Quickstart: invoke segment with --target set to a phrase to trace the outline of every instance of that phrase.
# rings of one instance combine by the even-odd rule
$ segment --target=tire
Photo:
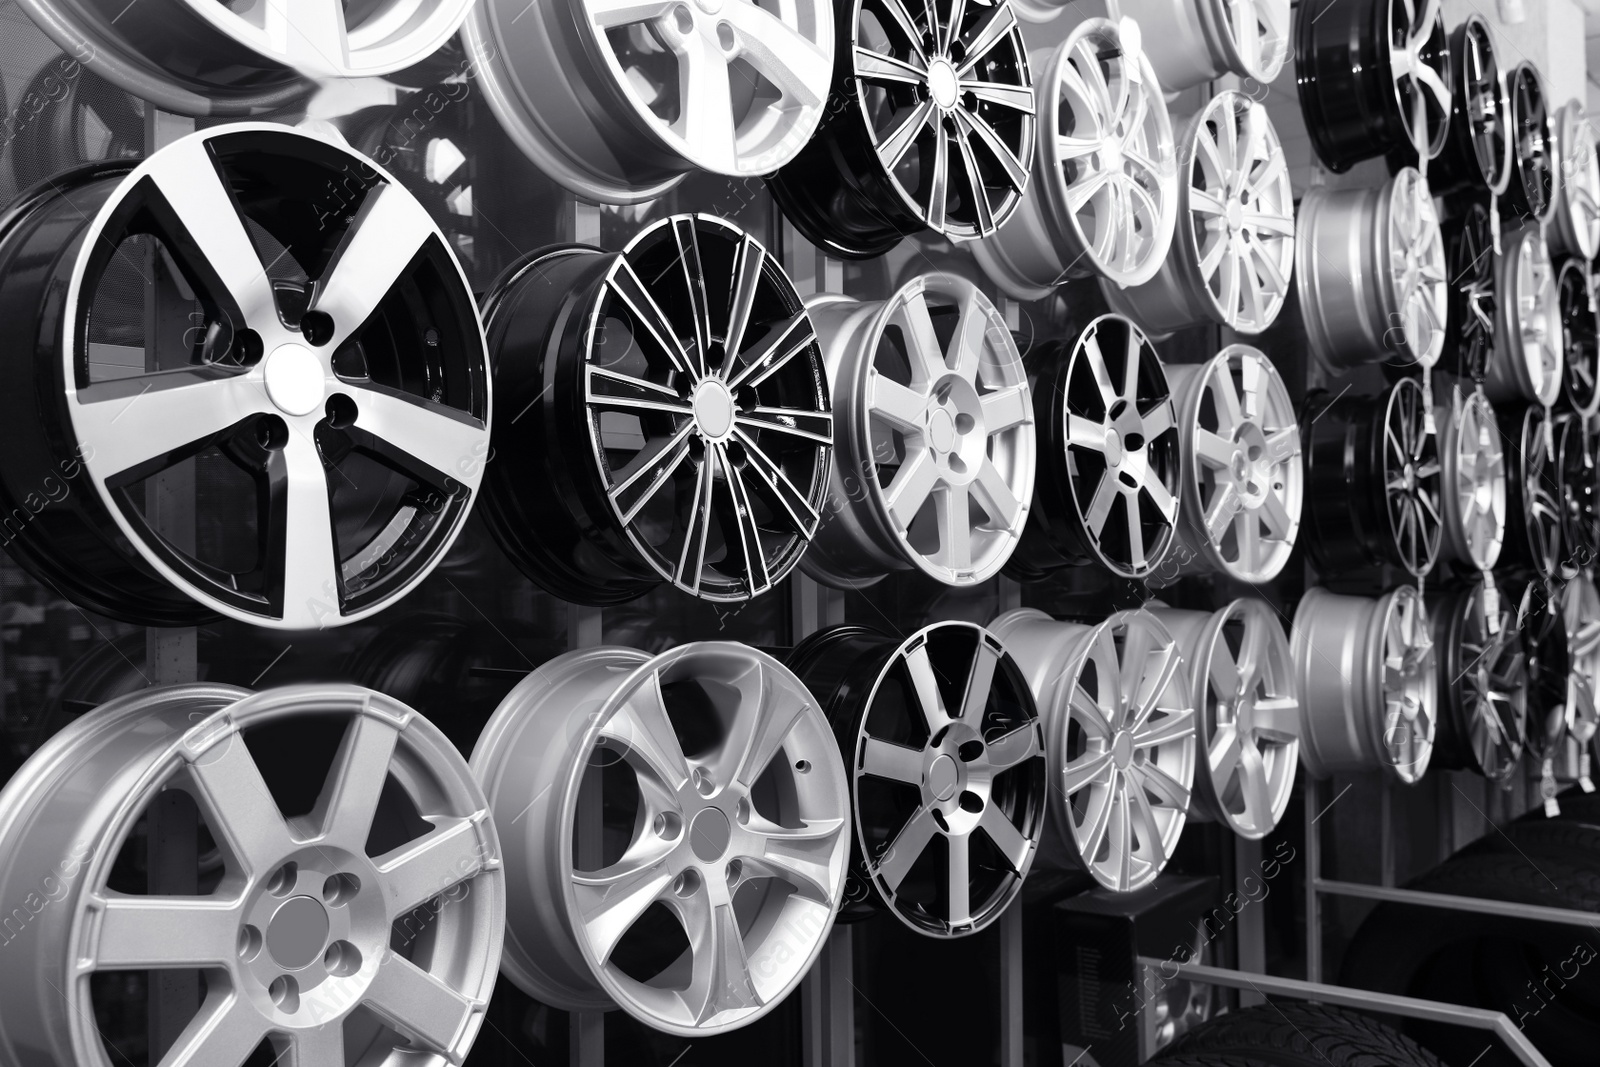
[[[1220,1062],[1209,1057],[1227,1056],[1232,1061],[1247,1059],[1281,1067],[1444,1067],[1441,1060],[1415,1042],[1371,1016],[1319,1005],[1299,1002],[1279,1002],[1223,1014],[1184,1036],[1172,1046],[1173,1058],[1197,1062]]]
[[[1600,827],[1600,792],[1587,793],[1578,787],[1572,787],[1555,797],[1561,809],[1556,821],[1584,823]],[[1526,824],[1541,823],[1547,821],[1542,808],[1535,807],[1517,821]]]
[[[1275,1067],[1270,1061],[1238,1055],[1224,1054],[1204,1055],[1160,1056],[1150,1061],[1151,1067],[1226,1067]]]

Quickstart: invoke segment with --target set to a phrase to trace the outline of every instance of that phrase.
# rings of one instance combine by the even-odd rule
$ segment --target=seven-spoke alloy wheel
[[[1439,430],[1439,454],[1441,465],[1440,508],[1442,512],[1441,558],[1478,572],[1491,570],[1499,560],[1506,533],[1507,496],[1505,456],[1495,412],[1483,393],[1475,391],[1464,396],[1456,392],[1450,405],[1436,408],[1435,423]]]
[[[1498,311],[1494,350],[1483,390],[1497,403],[1524,399],[1548,407],[1556,401],[1563,381],[1563,324],[1556,275],[1541,227],[1528,225],[1503,238],[1503,251],[1497,260],[1496,304]]]
[[[1527,656],[1516,627],[1514,605],[1504,605],[1488,574],[1480,581],[1427,596],[1437,660],[1440,712],[1433,756],[1433,765],[1446,769],[1469,769],[1493,781],[1505,781],[1517,771],[1526,742],[1528,694]]]

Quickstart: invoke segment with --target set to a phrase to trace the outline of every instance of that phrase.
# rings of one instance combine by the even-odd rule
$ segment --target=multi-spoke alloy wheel
[[[509,913],[503,971],[518,987],[544,1003],[570,1010],[622,1009],[656,1029],[688,1036],[712,1035],[744,1025],[764,1015],[797,985],[825,943],[843,895],[850,846],[848,778],[828,722],[798,679],[768,655],[735,643],[684,644],[655,659],[633,649],[603,648],[565,654],[532,673],[504,700],[478,741],[471,761],[499,821],[517,820],[517,832],[504,840]]]
[[[1201,804],[1195,812],[1223,822],[1243,838],[1260,839],[1275,830],[1291,799],[1298,764],[1300,711],[1289,641],[1273,610],[1259,600],[1241,598],[1214,613],[1155,608],[1150,612],[1174,635],[1186,663],[1190,688],[1199,712],[1199,743],[1206,757],[1197,761]]]
[[[1438,360],[1444,347],[1447,291],[1446,258],[1438,216],[1426,180],[1409,166],[1382,187],[1329,190],[1321,187],[1311,189],[1302,200],[1296,248],[1296,282],[1309,343],[1314,354],[1331,368],[1345,368],[1381,361],[1430,367]]]
[[[1552,246],[1556,251],[1588,261],[1600,253],[1600,160],[1597,156],[1597,140],[1595,128],[1587,117],[1582,103],[1574,98],[1561,107],[1552,121],[1556,130],[1559,167],[1555,224],[1549,231]]]
[[[498,839],[482,793],[456,749],[421,715],[383,695],[350,686],[298,686],[251,695],[229,687],[194,685],[144,691],[112,701],[64,728],[0,792],[0,884],[19,902],[53,885],[51,903],[13,933],[0,983],[8,1010],[0,1018],[0,1042],[8,1060],[60,1067],[108,1067],[113,1061],[94,1024],[100,1004],[144,1017],[143,1000],[126,993],[170,979],[176,990],[200,988],[185,1026],[165,1050],[152,1039],[149,1059],[166,1067],[233,1067],[266,1044],[276,1060],[295,1065],[414,1064],[436,1067],[462,1063],[483,1019],[501,954],[506,902]],[[289,796],[299,812],[286,818],[279,801]],[[320,759],[326,780],[306,780]]]
[[[1312,398],[1307,460],[1310,548],[1325,581],[1341,580],[1346,573],[1384,565],[1395,566],[1418,578],[1428,574],[1437,558],[1441,536],[1441,472],[1437,436],[1427,425],[1426,398],[1416,379],[1400,379],[1381,397],[1337,396],[1330,405],[1320,396]]]
[[[1490,571],[1499,559],[1506,535],[1507,494],[1505,456],[1495,412],[1483,393],[1475,391],[1464,397],[1457,393],[1450,404],[1437,407],[1435,421],[1440,437],[1438,449],[1441,465],[1440,507],[1442,512],[1441,557],[1476,571]]]
[[[1041,299],[1068,278],[1098,275],[1117,285],[1139,285],[1154,277],[1170,248],[1178,212],[1177,153],[1166,103],[1134,22],[1091,18],[1078,25],[1056,51],[1035,53],[1039,123],[1030,193],[1008,222],[973,247],[976,258],[996,284],[1014,298]]]
[[[1529,689],[1526,650],[1517,628],[1514,605],[1503,604],[1499,595],[1485,584],[1494,580],[1488,574],[1474,584],[1427,596],[1437,656],[1437,682],[1441,704],[1433,762],[1444,769],[1470,769],[1493,781],[1505,781],[1517,770],[1526,742]]]
[[[8,534],[8,552],[41,579],[89,609],[144,624],[182,624],[216,612],[268,627],[317,628],[354,621],[395,602],[424,578],[452,544],[474,500],[488,446],[490,397],[485,348],[469,285],[436,225],[413,197],[369,161],[328,142],[278,126],[242,125],[213,128],[163,148],[131,172],[125,163],[78,172],[18,203],[0,221],[1,300],[11,327],[0,341],[0,358],[15,385],[0,397],[8,448],[0,480],[5,514],[31,516]],[[192,484],[199,515],[188,533],[171,528],[157,501],[178,484]]]
[[[1484,385],[1486,393],[1496,402],[1527,400],[1549,407],[1557,400],[1563,379],[1563,327],[1556,275],[1541,227],[1528,225],[1503,238],[1503,253],[1498,259],[1496,302],[1498,312],[1494,353]]]
[[[1600,411],[1600,317],[1597,312],[1590,274],[1583,261],[1567,259],[1557,274],[1557,296],[1561,324],[1563,379],[1562,402],[1569,409],[1587,418]]]
[[[1562,599],[1554,586],[1536,576],[1511,590],[1516,598],[1508,603],[1515,609],[1515,629],[1526,664],[1528,690],[1526,742],[1530,756],[1542,760],[1559,756],[1568,736],[1586,733],[1593,738],[1596,709],[1593,691],[1574,669]]]
[[[612,203],[636,203],[662,196],[696,168],[721,175],[753,177],[770,173],[791,160],[815,131],[825,109],[834,68],[834,12],[831,0],[806,0],[763,6],[751,0],[672,3],[661,0],[552,0],[530,6],[522,0],[480,0],[464,25],[463,40],[475,63],[475,81],[510,138],[547,175],[581,197]]]
[[[951,622],[929,627],[904,640],[862,627],[841,626],[819,632],[793,651],[786,662],[818,698],[840,741],[844,762],[851,776],[855,834],[842,918],[862,918],[883,909],[923,935],[944,939],[977,932],[995,921],[1019,894],[1044,827],[1047,778],[1042,727],[1022,671],[993,635],[973,624]]]
[[[358,4],[334,3],[231,4],[205,0],[162,0],[121,9],[77,0],[20,0],[24,10],[66,52],[93,64],[96,71],[133,95],[180,114],[197,116],[259,114],[291,104],[325,79],[384,75],[421,63],[448,42],[466,16],[472,0],[380,0]]]
[[[1295,256],[1293,193],[1283,151],[1265,107],[1236,91],[1223,91],[1189,121],[1182,139],[1183,159],[1192,161],[1180,187],[1176,244],[1151,282],[1125,288],[1110,283],[1103,286],[1108,301],[1152,332],[1163,333],[1213,320],[1243,334],[1258,334],[1273,323],[1288,297]]]
[[[1179,541],[1167,568],[1182,573],[1217,571],[1243,582],[1260,583],[1275,579],[1289,560],[1299,528],[1303,488],[1300,433],[1288,392],[1274,365],[1259,351],[1248,346],[1234,344],[1203,365],[1175,365],[1168,370],[1173,383],[1180,436],[1181,493]]]
[[[1505,83],[1495,52],[1492,31],[1483,16],[1473,13],[1449,34],[1450,60],[1455,78],[1450,125],[1443,150],[1428,169],[1429,182],[1436,193],[1505,194],[1511,175],[1512,123]]]
[[[1600,723],[1596,700],[1600,690],[1600,593],[1588,575],[1578,574],[1563,584],[1560,594],[1560,609],[1566,636],[1570,667],[1568,698],[1571,709],[1566,716],[1567,734],[1585,749],[1595,739]]]
[[[1414,159],[1419,153],[1431,159],[1440,153],[1449,130],[1452,107],[1452,68],[1440,0],[1304,0],[1296,9],[1296,61],[1300,105],[1312,143],[1321,161],[1334,171],[1345,172],[1356,162],[1395,151]]]
[[[768,184],[784,213],[811,242],[840,257],[863,258],[884,254],[906,235],[926,230],[960,241],[989,235],[1015,211],[1026,191],[1035,138],[1034,99],[1028,59],[1011,0],[986,0],[948,5],[890,0],[856,0],[841,4],[832,95],[817,134]]]
[[[1040,862],[1058,868],[1083,867],[1105,888],[1125,892],[1151,884],[1169,860],[1187,819],[1197,758],[1194,705],[1180,648],[1164,626],[1145,610],[1122,612],[1096,626],[1059,623],[1038,611],[1023,609],[1001,616],[990,627],[1019,662],[1037,699],[1044,728],[1050,785],[1046,831],[1040,847]]]
[[[1557,205],[1559,176],[1555,127],[1548,109],[1542,75],[1534,64],[1524,60],[1507,75],[1507,92],[1511,109],[1513,140],[1511,157],[1512,173],[1506,196],[1501,203],[1502,211],[1509,216],[1542,223],[1549,221]]]
[[[1447,312],[1443,362],[1446,369],[1475,383],[1482,383],[1486,378],[1493,355],[1499,319],[1496,308],[1496,266],[1493,225],[1488,208],[1480,202],[1472,202],[1462,214],[1442,226],[1448,266]]]
[[[1600,473],[1596,464],[1596,437],[1587,420],[1578,415],[1566,414],[1556,420],[1554,430],[1556,467],[1562,523],[1562,571],[1570,574],[1593,567],[1600,552]]]
[[[1301,757],[1309,773],[1324,778],[1335,772],[1382,769],[1408,784],[1417,782],[1427,770],[1435,737],[1437,684],[1428,613],[1417,590],[1407,584],[1376,600],[1338,595],[1319,588],[1308,591],[1296,611],[1292,632],[1293,655],[1302,710]]]
[[[839,424],[826,516],[802,564],[808,573],[828,585],[856,588],[896,570],[916,568],[948,585],[971,585],[993,578],[1010,557],[1024,528],[1033,493],[1035,460],[1034,409],[1022,360],[997,309],[975,285],[957,276],[937,273],[916,277],[884,303],[864,302],[836,295],[811,300],[810,311],[822,342]]]
[[[1007,570],[1020,580],[1031,580],[1066,566],[1095,562],[1122,576],[1140,579],[1159,567],[1172,546],[1179,507],[1179,445],[1174,406],[1165,368],[1144,335],[1129,321],[1113,314],[1094,319],[1070,349],[1062,348],[1034,390],[1036,423],[1043,440],[1033,513]]]
[[[807,312],[787,275],[759,243],[729,223],[705,215],[678,215],[644,229],[620,254],[575,246],[534,253],[505,275],[484,304],[505,409],[519,414],[496,425],[495,452],[506,461],[491,465],[485,489],[485,512],[495,537],[524,572],[554,594],[575,603],[618,603],[639,596],[663,580],[709,601],[747,600],[775,586],[795,566],[816,528],[827,489],[833,425],[823,359]]]
[[[1519,408],[1506,408],[1497,414],[1507,461],[1506,561],[1520,568],[1531,569],[1541,580],[1548,581],[1556,575],[1563,556],[1563,507],[1554,447],[1554,433],[1546,409],[1534,404]]]
[[[1146,31],[1142,42],[1164,90],[1170,92],[1190,88],[1232,73],[1264,87],[1275,80],[1289,56],[1291,9],[1290,0],[1121,0],[1120,14],[1133,19]]]

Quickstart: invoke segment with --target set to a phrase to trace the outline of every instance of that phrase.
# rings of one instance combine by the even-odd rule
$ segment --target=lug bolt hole
[[[298,875],[298,865],[292,861],[281,866],[273,875],[267,885],[268,891],[275,896],[285,896],[292,892],[297,883]]]
[[[751,814],[751,805],[748,798],[741,798],[736,805],[735,817],[740,825],[748,825]]]
[[[969,790],[962,792],[959,801],[961,809],[969,813],[977,813],[983,811],[984,803],[979,795]]]
[[[679,4],[673,10],[673,16],[676,27],[680,33],[687,35],[693,31],[693,17],[687,5]]]
[[[354,974],[360,969],[362,962],[361,953],[352,943],[340,940],[329,945],[323,957],[324,967],[330,974],[341,977],[347,977]]]
[[[951,453],[948,460],[948,465],[952,471],[958,474],[963,474],[967,472],[967,464],[958,454]]]
[[[696,767],[691,774],[691,780],[697,792],[703,796],[710,796],[716,789],[715,783],[710,774],[703,769]]]
[[[263,936],[261,931],[253,925],[246,925],[240,929],[237,940],[237,952],[240,958],[246,962],[252,961],[258,956],[263,945]]]
[[[742,875],[742,862],[738,859],[733,859],[727,865],[727,879],[730,884],[737,883]]]
[[[719,43],[723,50],[732,53],[736,46],[736,42],[733,30],[730,24],[726,22],[720,22],[717,27],[717,35]]]
[[[687,898],[698,892],[702,885],[702,878],[697,870],[691,869],[682,872],[675,878],[672,884],[673,893],[682,898]]]
[[[280,451],[288,442],[288,426],[279,415],[269,414],[256,419],[254,425],[254,438],[260,448],[270,451]]]
[[[248,328],[242,328],[234,334],[230,350],[231,360],[241,366],[250,367],[258,363],[264,354],[264,342],[257,332]]]
[[[282,975],[277,978],[269,985],[268,992],[271,999],[278,1008],[286,1013],[292,1014],[298,1010],[299,1004],[299,996],[298,983],[292,976]]]
[[[1129,433],[1123,437],[1123,445],[1125,451],[1136,451],[1144,447],[1145,440],[1141,433]]]
[[[962,744],[958,750],[958,755],[963,762],[971,762],[979,758],[984,753],[984,746],[982,742],[977,740],[972,740]]]
[[[810,772],[812,766],[809,760],[802,759],[795,762],[795,767],[796,771],[802,774],[806,774]]]
[[[972,432],[976,425],[975,419],[971,415],[964,413],[958,413],[954,420],[955,429],[960,434],[964,435]]]
[[[360,891],[361,885],[359,878],[350,874],[341,873],[330,877],[325,882],[323,888],[323,900],[331,907],[341,907],[351,902]]]
[[[653,829],[657,836],[665,840],[676,840],[682,831],[683,823],[681,816],[673,812],[663,812],[657,814],[653,820]]]
[[[320,347],[331,341],[335,331],[334,321],[327,313],[315,310],[304,312],[300,324],[301,333],[310,344]]]
[[[325,409],[330,425],[337,429],[347,429],[354,425],[359,415],[357,406],[352,398],[342,393],[334,393],[326,402]]]

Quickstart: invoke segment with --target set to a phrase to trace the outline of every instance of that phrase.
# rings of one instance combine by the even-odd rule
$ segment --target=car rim
[[[1296,282],[1313,353],[1329,367],[1346,368],[1383,360],[1432,367],[1443,351],[1447,284],[1445,253],[1437,213],[1426,181],[1413,168],[1404,168],[1382,189],[1310,190],[1303,199],[1296,248]]]
[[[1503,209],[1509,215],[1543,223],[1548,220],[1557,200],[1556,173],[1552,155],[1556,150],[1554,129],[1547,107],[1542,76],[1533,64],[1523,61],[1513,69],[1507,79],[1507,90],[1513,123],[1512,173]]]
[[[795,649],[787,661],[820,701],[833,724],[852,780],[855,838],[846,900],[869,902],[860,912],[884,909],[918,932],[938,939],[972,934],[992,924],[1019,894],[1042,832],[1047,778],[1041,725],[1021,670],[993,636],[972,623],[942,623],[902,640],[860,627],[840,627],[820,632]]]
[[[494,113],[513,140],[549,176],[580,196],[611,203],[635,203],[659,197],[695,168],[723,175],[752,177],[770,172],[790,161],[816,129],[825,111],[834,64],[833,4],[827,0],[805,0],[768,9],[748,0],[702,5],[651,0],[569,0],[529,8],[518,0],[485,0],[473,8],[463,36],[470,55],[486,57],[475,72]]]
[[[1490,571],[1499,559],[1505,537],[1507,499],[1505,458],[1494,410],[1482,393],[1472,392],[1454,408],[1441,405],[1436,411],[1436,423],[1444,427],[1439,449],[1443,486],[1454,502],[1454,507],[1444,507],[1442,549],[1446,557],[1479,571]]]
[[[269,628],[318,628],[351,622],[391,604],[421,581],[451,546],[474,499],[488,442],[489,384],[484,346],[469,286],[436,225],[406,191],[362,156],[277,125],[217,127],[173,143],[130,172],[124,164],[85,171],[16,205],[1,225],[0,248],[18,315],[43,315],[44,293],[59,290],[66,328],[57,361],[39,360],[32,327],[14,331],[9,367],[30,382],[5,401],[5,419],[38,448],[0,473],[5,495],[21,503],[48,477],[86,475],[91,486],[51,505],[53,519],[25,527],[11,547],[35,574],[86,606],[134,622],[174,624],[216,612]],[[187,547],[155,530],[145,491],[157,478],[193,470],[207,514]],[[144,284],[143,256],[158,256],[183,311],[191,313],[183,341],[145,344],[145,302],[124,297]],[[278,250],[271,281],[253,240]],[[329,187],[341,190],[336,210],[321,199]],[[62,538],[81,537],[68,559]]]
[[[1196,760],[1195,716],[1181,655],[1169,632],[1147,611],[1121,612],[1095,627],[1056,623],[1043,613],[1025,609],[1002,616],[990,627],[1018,659],[1040,703],[1050,779],[1048,849],[1042,854],[1057,865],[1083,866],[1104,888],[1125,892],[1149,885],[1164,867],[1178,841],[1187,817]]]
[[[1272,832],[1284,815],[1292,794],[1298,762],[1300,713],[1288,640],[1272,611],[1261,601],[1240,599],[1213,613],[1156,608],[1151,613],[1175,635],[1189,672],[1189,682],[1200,716],[1200,738],[1206,758],[1199,761],[1200,795],[1206,811],[1244,838],[1259,839]]]
[[[523,571],[564,600],[613,604],[636,597],[663,580],[705,600],[747,600],[773,587],[795,566],[817,526],[827,487],[832,423],[823,359],[810,318],[787,275],[759,243],[728,222],[702,215],[678,215],[645,228],[620,254],[576,247],[534,254],[509,273],[486,300],[485,312],[508,408],[525,414],[504,424],[494,448],[517,461],[492,466],[484,500],[492,532]],[[588,444],[587,462],[570,463],[567,451],[575,441]]]
[[[24,101],[52,101],[49,105],[16,127],[12,167],[18,190],[24,190],[60,172],[100,160],[139,160],[145,155],[145,104],[78,61],[63,56],[39,70],[21,96]],[[0,106],[5,104],[4,93],[0,93]]]
[[[1511,551],[1510,561],[1530,568],[1542,579],[1548,581],[1556,575],[1563,551],[1563,504],[1557,475],[1558,467],[1553,451],[1554,437],[1545,408],[1530,405],[1520,410],[1507,410],[1499,415],[1501,434],[1508,444],[1507,511],[1506,545]]]
[[[1168,110],[1149,60],[1143,55],[1136,22],[1089,19],[1079,25],[1053,54],[1041,58],[1040,129],[1050,133],[1037,138],[1032,193],[1007,224],[973,247],[979,262],[1001,288],[1022,300],[1040,297],[1068,278],[1098,274],[1118,285],[1139,285],[1155,276],[1170,247],[1177,216],[1177,156]]]
[[[1451,119],[1444,149],[1429,169],[1430,184],[1438,192],[1465,190],[1503,195],[1510,180],[1511,127],[1509,104],[1489,25],[1481,15],[1473,14],[1451,32],[1449,42],[1451,61],[1455,77]]]
[[[1528,692],[1527,707],[1527,749],[1533,757],[1543,760],[1556,756],[1568,732],[1569,721],[1578,721],[1590,711],[1584,709],[1584,698],[1589,697],[1587,708],[1593,709],[1592,693],[1579,682],[1579,674],[1573,670],[1562,603],[1554,586],[1535,575],[1516,589],[1515,611],[1516,633],[1526,664]]]
[[[1117,574],[1137,579],[1159,568],[1172,545],[1178,510],[1179,446],[1174,407],[1165,369],[1144,335],[1128,320],[1109,314],[1094,320],[1035,392],[1038,425],[1045,434],[1044,463],[1034,510],[1009,569],[1021,579],[1076,563],[1097,562]]]
[[[1498,594],[1488,599],[1483,580],[1468,587],[1429,599],[1434,644],[1439,650],[1438,685],[1443,703],[1434,758],[1441,767],[1471,769],[1491,780],[1504,781],[1517,770],[1525,744],[1528,686],[1526,655],[1511,606],[1501,606]]]
[[[1596,132],[1579,101],[1571,100],[1560,109],[1555,119],[1560,163],[1560,177],[1556,183],[1559,202],[1555,216],[1556,226],[1549,231],[1558,250],[1585,260],[1593,259],[1600,250],[1600,160],[1597,156]]]
[[[1120,12],[1148,30],[1160,29],[1143,42],[1164,91],[1180,91],[1231,73],[1264,85],[1275,81],[1288,56],[1291,4],[1284,0],[1149,0],[1123,0]]]
[[[1441,467],[1436,436],[1427,425],[1424,391],[1414,379],[1402,379],[1379,398],[1339,397],[1311,418],[1307,461],[1312,555],[1327,580],[1339,578],[1347,571],[1392,564],[1417,577],[1427,575],[1437,558],[1441,536]]]
[[[1484,388],[1493,401],[1525,399],[1548,407],[1556,401],[1563,380],[1562,321],[1556,278],[1545,239],[1539,227],[1529,225],[1506,240],[1499,262],[1497,286],[1499,316],[1495,349]]]
[[[1446,336],[1443,349],[1449,370],[1476,383],[1482,383],[1487,376],[1493,353],[1498,318],[1496,308],[1496,260],[1491,222],[1487,207],[1475,202],[1444,230],[1449,266]]]
[[[1437,692],[1428,612],[1414,587],[1403,586],[1377,600],[1337,595],[1315,588],[1303,597],[1294,619],[1292,645],[1303,711],[1301,756],[1310,774],[1324,778],[1336,771],[1384,770],[1408,784],[1420,780],[1427,768],[1434,740]],[[1353,666],[1355,677],[1345,676]]]
[[[1569,259],[1560,268],[1557,281],[1557,296],[1562,327],[1565,404],[1583,417],[1593,416],[1600,407],[1600,321],[1597,315],[1589,274],[1582,262]]]
[[[460,1062],[480,1026],[495,981],[505,920],[505,888],[494,824],[464,761],[439,731],[414,711],[380,694],[348,686],[293,687],[254,695],[228,687],[195,685],[147,691],[113,701],[65,728],[13,778],[0,798],[6,864],[0,879],[17,893],[38,882],[38,869],[69,872],[61,906],[39,915],[24,934],[28,965],[9,968],[8,1005],[37,1004],[37,1011],[8,1011],[1,1024],[8,1046],[60,1050],[39,1062],[63,1065],[110,1063],[92,1020],[98,997],[116,994],[92,978],[139,972],[222,974],[161,1062],[173,1064],[240,1064],[264,1041],[287,1063],[398,1063],[422,1056],[434,1062]],[[146,816],[186,795],[199,811],[200,868],[173,866],[171,877],[189,881],[187,893],[156,885],[134,890],[116,859],[142,855]],[[271,790],[302,771],[312,738],[323,739],[332,765],[309,814],[284,818]],[[62,995],[39,972],[77,975]]]
[[[1562,616],[1570,659],[1569,703],[1571,707],[1567,717],[1567,732],[1581,746],[1587,746],[1593,741],[1600,726],[1595,697],[1600,690],[1600,593],[1586,575],[1578,574],[1563,584],[1560,596]]]
[[[1010,0],[977,9],[959,3],[950,8],[892,0],[856,0],[849,13],[853,27],[848,68],[842,58],[828,116],[813,142],[769,182],[786,216],[816,245],[853,259],[883,254],[904,235],[926,229],[960,241],[989,235],[1014,212],[1026,190],[1035,137],[1033,88],[1025,47]]]
[[[1571,573],[1593,566],[1600,549],[1600,509],[1597,505],[1597,475],[1594,434],[1584,418],[1570,414],[1557,419],[1555,431],[1556,456],[1562,514],[1563,573]]]
[[[1288,295],[1295,256],[1293,195],[1281,145],[1265,108],[1240,93],[1224,90],[1190,121],[1183,139],[1186,159],[1192,159],[1185,184],[1180,185],[1177,240],[1181,250],[1166,257],[1156,277],[1144,285],[1126,288],[1110,284],[1103,286],[1108,301],[1153,331],[1166,332],[1212,320],[1244,334],[1257,335],[1273,324]]]
[[[1196,559],[1200,570],[1217,570],[1243,582],[1260,583],[1275,579],[1287,562],[1298,533],[1303,490],[1300,434],[1289,395],[1273,364],[1255,348],[1234,344],[1203,365],[1174,366],[1170,371],[1174,382],[1180,431],[1183,478],[1181,505],[1183,546],[1174,557],[1180,562]]]
[[[833,392],[840,397],[841,432],[833,468],[829,516],[804,562],[808,572],[827,584],[853,586],[911,566],[948,585],[972,585],[992,578],[1010,557],[1026,521],[1033,490],[1035,455],[1034,410],[1022,361],[997,309],[972,283],[950,274],[929,274],[914,279],[883,303],[865,303],[841,297],[814,298],[809,307],[822,340]]]
[[[502,703],[477,743],[471,762],[499,819],[526,820],[505,848],[511,919],[503,970],[520,988],[544,1002],[574,1011],[621,1007],[655,1029],[693,1037],[728,1031],[760,1018],[797,985],[826,940],[842,898],[849,848],[847,776],[826,720],[797,678],[769,656],[738,644],[702,643],[681,645],[656,659],[630,649],[604,648],[566,654],[531,674]]]

